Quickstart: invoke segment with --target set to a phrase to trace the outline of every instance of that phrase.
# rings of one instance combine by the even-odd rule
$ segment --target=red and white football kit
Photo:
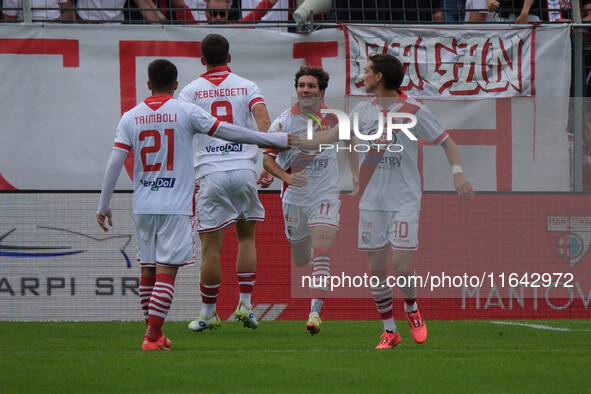
[[[339,197],[340,191],[336,149],[325,149],[321,152],[292,149],[277,153],[272,150],[266,150],[266,154],[270,154],[276,157],[277,164],[288,173],[296,173],[304,170],[307,177],[307,185],[302,187],[284,185],[282,192],[282,202],[286,235],[289,241],[298,242],[309,236],[309,226],[327,226],[339,229],[339,214],[340,202]],[[269,130],[277,130],[280,123],[284,132],[297,135],[301,138],[306,138],[308,121],[311,117],[302,112],[298,104],[285,111],[274,120]],[[337,121],[334,116],[330,115],[323,118],[327,123],[321,127],[330,129],[336,125]],[[321,128],[317,125],[315,131]],[[314,116],[319,115],[312,112]]]
[[[415,250],[418,246],[418,223],[422,192],[420,176],[417,164],[418,156],[418,141],[412,140],[401,130],[393,130],[393,140],[387,143],[402,145],[403,149],[387,150],[386,145],[374,146],[366,154],[360,168],[359,176],[361,197],[359,204],[360,214],[358,236],[358,248],[364,250],[380,250],[390,244],[394,249]],[[384,136],[386,132],[387,114],[396,112],[413,114],[417,119],[417,124],[408,130],[416,137],[437,145],[444,141],[449,136],[440,123],[425,106],[401,92],[399,100],[388,108],[382,108],[376,99],[361,103],[354,107],[349,115],[358,114],[359,120],[359,133],[366,135],[376,134],[379,118],[383,116]],[[407,123],[406,119],[398,119],[399,123]]]
[[[192,205],[194,186],[192,141],[194,133],[207,133],[236,141],[284,147],[288,144],[285,136],[261,133],[219,121],[199,107],[179,101],[168,95],[151,96],[123,115],[118,125],[113,150],[107,166],[97,213],[102,215],[106,214],[120,172],[127,154],[134,149],[134,178],[133,211],[136,224],[136,241],[141,265],[148,266],[160,264],[183,265],[193,263],[192,233],[189,219],[193,211]],[[172,215],[157,220],[145,219],[143,215]],[[179,215],[185,218],[174,218]],[[144,225],[153,226],[147,229]]]
[[[195,178],[200,184],[197,200],[197,232],[214,231],[231,224],[239,219],[259,221],[264,220],[265,211],[259,199],[256,184],[256,162],[259,148],[255,145],[232,143],[202,134],[197,134],[193,141]],[[264,104],[264,99],[257,85],[253,82],[234,74],[227,66],[218,66],[210,69],[185,87],[179,95],[179,100],[197,105],[221,120],[251,129],[255,129],[251,111],[256,104]]]

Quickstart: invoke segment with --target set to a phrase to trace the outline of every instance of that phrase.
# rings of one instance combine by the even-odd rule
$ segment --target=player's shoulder
[[[241,86],[241,87],[245,87],[253,89],[258,89],[258,85],[253,81],[232,72],[228,75],[228,76],[224,82],[230,83]]]
[[[426,108],[424,104],[412,96],[406,95],[405,95],[401,97],[403,104],[406,104],[414,106],[419,108],[420,109]]]
[[[291,119],[292,115],[292,113],[291,108],[285,110],[279,115],[278,115],[275,121],[278,122],[284,121],[288,119]]]
[[[193,80],[185,85],[181,90],[181,92],[194,90],[196,89],[203,84],[205,80],[201,77],[197,77],[199,78]]]
[[[127,121],[134,118],[134,117],[139,116],[146,113],[149,109],[149,108],[143,101],[138,103],[132,108],[123,113],[121,117],[121,122]]]
[[[353,107],[349,112],[351,114],[357,113],[364,112],[373,106],[373,104],[372,100],[367,99],[356,103]]]

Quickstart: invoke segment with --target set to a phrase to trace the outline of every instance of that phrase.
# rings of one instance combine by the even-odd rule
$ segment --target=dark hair
[[[320,91],[324,91],[327,89],[329,80],[329,75],[323,68],[319,67],[301,66],[297,73],[295,75],[295,83],[294,85],[297,89],[299,78],[303,76],[312,76],[317,79]]]
[[[229,51],[229,44],[226,38],[218,34],[208,34],[203,40],[201,44],[201,49],[202,55],[205,61],[208,66],[212,66],[225,65],[227,62],[227,58]]]
[[[399,89],[404,77],[404,70],[400,61],[394,56],[387,54],[371,54],[368,59],[372,62],[370,67],[374,73],[382,73],[384,80],[384,87],[388,90],[394,90]]]
[[[151,62],[148,67],[148,77],[152,86],[152,90],[161,91],[171,90],[177,80],[178,72],[176,66],[168,60],[164,59],[156,59]]]

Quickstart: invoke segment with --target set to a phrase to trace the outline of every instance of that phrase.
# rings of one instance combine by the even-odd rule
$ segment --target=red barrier
[[[543,194],[478,194],[474,200],[465,203],[452,194],[424,194],[420,222],[419,246],[413,265],[418,275],[425,279],[428,273],[431,281],[417,291],[423,316],[430,320],[477,319],[585,318],[591,318],[591,255],[588,251],[591,234],[591,195]],[[289,246],[285,238],[279,195],[273,193],[260,194],[266,210],[266,221],[258,225],[257,240],[259,263],[253,301],[262,320],[306,320],[309,309],[309,299],[293,297],[304,294],[299,278],[310,273],[303,269],[296,269],[291,262]],[[365,254],[357,251],[357,200],[342,195],[341,226],[331,257],[331,275],[359,276],[368,273]],[[368,287],[334,289],[335,298],[327,298],[323,310],[323,319],[370,320],[379,318]],[[236,246],[234,233],[230,228],[227,232],[223,255],[223,278],[218,306],[219,315],[225,319],[233,312],[237,298],[235,267]],[[455,286],[464,278],[477,277],[482,283],[479,289],[468,286]],[[402,302],[399,290],[394,287],[395,315],[402,319]],[[434,277],[450,277],[450,282],[434,289],[430,289]],[[550,275],[552,282],[548,287],[542,279],[542,274]]]

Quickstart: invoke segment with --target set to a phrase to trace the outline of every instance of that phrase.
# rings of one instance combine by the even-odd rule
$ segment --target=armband
[[[458,174],[459,173],[463,173],[463,170],[461,166],[459,165],[453,165],[452,168],[452,175]]]

